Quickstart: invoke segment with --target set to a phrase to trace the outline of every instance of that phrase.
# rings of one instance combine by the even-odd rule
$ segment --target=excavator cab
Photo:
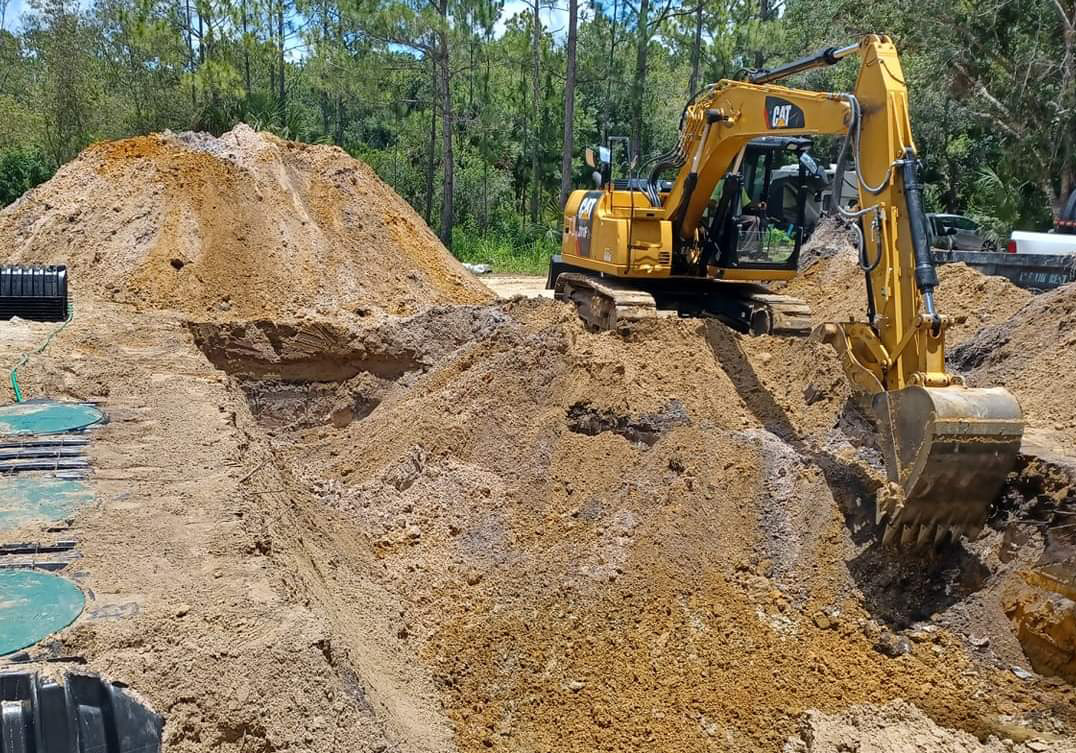
[[[729,172],[715,189],[707,220],[702,223],[702,272],[712,267],[725,269],[786,270],[795,271],[798,265],[800,249],[818,217],[818,193],[825,186],[826,178],[808,154],[813,142],[807,137],[762,137],[748,142],[734,170]]]

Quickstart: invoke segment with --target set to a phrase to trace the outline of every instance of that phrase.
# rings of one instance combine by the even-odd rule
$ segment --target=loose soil
[[[53,179],[29,192],[0,215],[0,237],[10,251],[7,263],[64,263],[79,291],[100,298],[155,309],[174,309],[190,316],[228,319],[281,315],[363,316],[377,309],[404,315],[432,303],[477,303],[491,299],[490,293],[456,262],[415,212],[365,165],[334,147],[297,144],[240,125],[217,139],[205,134],[160,134],[94,145],[60,169]]]
[[[1043,740],[1036,740],[1015,744],[992,737],[984,743],[972,736],[956,731],[940,728],[913,706],[900,702],[893,702],[882,706],[870,705],[853,707],[839,715],[827,715],[817,712],[811,712],[803,716],[801,733],[786,744],[785,753],[840,753],[844,751],[861,751],[865,753],[903,753],[914,750],[942,753],[1002,753],[1009,751],[1029,753],[1047,748]],[[1076,750],[1076,742],[1057,745],[1056,750]]]
[[[880,740],[884,751],[1068,750],[1076,727],[1076,690],[1061,678],[1035,673],[1005,614],[1004,593],[1043,556],[1053,516],[1069,502],[1051,469],[1027,465],[1014,479],[985,536],[932,559],[905,560],[877,547],[872,498],[882,470],[869,422],[852,406],[832,352],[805,340],[746,339],[711,321],[662,319],[619,333],[588,333],[568,305],[535,298],[492,303],[477,282],[437,271],[456,269],[436,244],[414,254],[391,247],[391,224],[379,228],[382,266],[329,254],[290,288],[251,284],[249,294],[225,275],[205,275],[198,289],[163,283],[136,260],[109,281],[86,266],[75,268],[76,320],[19,373],[29,395],[99,401],[111,419],[92,443],[97,500],[61,535],[77,539],[82,557],[69,574],[92,595],[87,614],[35,654],[36,660],[78,661],[136,689],[166,720],[167,751],[728,751],[839,750]],[[859,306],[846,253],[823,251],[804,276],[785,288],[822,312]],[[1006,321],[1022,295],[963,271],[943,273],[987,326]],[[38,198],[0,212],[0,243],[60,260],[62,233],[37,234],[24,221]],[[338,152],[291,145],[239,129],[237,140],[256,139],[299,174]],[[97,236],[78,250],[78,263],[119,249]],[[12,363],[30,335],[0,339],[0,356]],[[199,246],[202,269],[229,268],[214,246]],[[111,210],[107,193],[80,197],[89,216]],[[292,189],[266,182],[262,200],[278,208]],[[158,151],[129,156],[138,170],[157,170]],[[42,197],[83,176],[73,170],[37,190]],[[150,137],[195,150],[205,137]],[[394,276],[414,263],[416,280]],[[371,188],[371,215],[384,211]]]
[[[1076,404],[1068,397],[1076,393],[1076,292],[1076,284],[1071,284],[1036,296],[1011,317],[984,328],[952,353],[953,364],[968,374],[972,384],[995,384],[1005,386],[1019,396],[1025,413],[1040,426],[1076,436]]]

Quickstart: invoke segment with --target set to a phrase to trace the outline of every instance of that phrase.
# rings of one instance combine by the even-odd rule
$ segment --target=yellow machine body
[[[957,535],[977,533],[1015,460],[1024,428],[1019,403],[1004,389],[970,389],[945,367],[944,337],[952,318],[935,311],[933,291],[936,280],[925,237],[906,87],[897,51],[889,37],[869,35],[855,47],[824,51],[825,64],[832,64],[845,55],[858,53],[861,69],[852,95],[798,90],[769,83],[721,80],[685,108],[678,147],[683,162],[673,183],[653,204],[644,190],[617,190],[612,186],[572,192],[565,208],[561,261],[577,279],[588,274],[600,277],[605,288],[624,289],[666,279],[761,282],[791,278],[797,271],[776,265],[724,264],[715,252],[707,251],[704,214],[713,207],[712,193],[720,181],[736,171],[747,144],[758,137],[839,135],[854,147],[858,209],[869,320],[820,324],[814,336],[833,345],[855,390],[874,410],[890,480],[878,499],[878,519],[886,524],[886,539],[909,545],[939,544]],[[574,294],[577,305],[593,305],[586,292]],[[724,287],[714,283],[712,293],[719,296]]]

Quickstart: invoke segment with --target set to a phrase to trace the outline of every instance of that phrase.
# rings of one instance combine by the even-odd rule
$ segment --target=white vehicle
[[[1011,235],[1007,248],[1008,253],[1048,255],[1076,255],[1076,235],[1047,232],[1014,231]]]
[[[1054,230],[1044,233],[1040,232],[1016,231],[1012,233],[1006,249],[1009,253],[1047,255],[1076,255],[1076,189],[1070,195],[1056,218]]]

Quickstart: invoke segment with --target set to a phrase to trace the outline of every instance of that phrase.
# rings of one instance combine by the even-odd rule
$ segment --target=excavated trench
[[[374,349],[353,343],[354,333],[326,324],[284,324],[264,320],[237,324],[198,323],[189,325],[196,344],[214,365],[234,378],[259,424],[270,430],[295,430],[330,424],[341,427],[366,416],[377,406],[385,389],[406,374],[421,368],[415,353],[403,344],[388,342]]]
[[[323,322],[281,323],[267,320],[233,323],[192,323],[188,325],[197,346],[214,366],[233,377],[246,398],[253,415],[264,428],[276,430],[296,430],[327,425],[342,428],[369,415],[395,383],[407,384],[448,352],[483,335],[503,322],[496,309],[473,307],[435,307],[415,317],[404,320],[391,318],[379,325],[359,328]]]
[[[1064,626],[1043,627],[1045,606],[1013,587],[1016,567],[1069,556],[1053,530],[1074,505],[1068,478],[1028,458],[1012,478],[983,538],[923,559],[899,558],[877,545],[872,501],[881,468],[868,421],[846,401],[825,438],[805,432],[753,367],[751,345],[719,328],[670,323],[623,337],[585,334],[553,304],[531,303],[501,306],[433,308],[414,317],[361,324],[251,322],[190,324],[198,348],[241,389],[258,425],[271,439],[279,472],[309,507],[295,518],[295,539],[313,569],[304,577],[337,628],[333,659],[374,704],[418,686],[440,695],[418,734],[401,714],[402,732],[440,739],[449,727],[459,749],[511,748],[516,739],[553,740],[546,718],[589,729],[596,722],[577,720],[559,696],[596,693],[598,706],[645,691],[674,729],[683,701],[664,684],[655,686],[615,648],[635,627],[651,626],[628,642],[679,639],[665,670],[686,684],[715,682],[696,675],[700,646],[681,631],[709,633],[718,668],[744,648],[728,635],[752,635],[775,673],[796,676],[810,661],[782,642],[825,625],[807,644],[862,672],[862,690],[819,689],[772,703],[790,708],[882,701],[869,690],[894,670],[875,665],[913,652],[931,668],[938,656],[922,657],[924,635],[940,626],[973,647],[991,640],[990,666],[1022,663],[1021,646],[1037,671],[1066,676]],[[995,730],[985,717],[959,708],[940,685],[936,695],[916,702],[937,722],[982,734]],[[761,707],[753,720],[717,708],[706,713],[753,740],[744,749],[793,733],[791,722],[769,724]],[[376,626],[355,611],[362,571],[379,582],[388,616]],[[675,616],[706,591],[732,588],[750,607],[692,607],[686,629]],[[916,669],[905,679],[878,686],[903,698],[929,680]],[[377,642],[354,637],[375,630],[395,637],[400,656]],[[611,718],[596,733],[607,745],[622,741]],[[654,359],[668,350],[690,360],[670,370]],[[733,614],[732,634],[717,634],[720,610]],[[511,710],[511,697],[533,697],[532,710]],[[552,672],[558,691],[529,685]],[[401,665],[388,679],[369,668],[376,665]],[[816,401],[815,385],[803,385],[803,401]],[[564,618],[561,623],[534,616],[535,608]],[[628,618],[619,603],[638,593]],[[636,691],[620,683],[624,675],[638,678]],[[666,598],[666,578],[683,581]]]

